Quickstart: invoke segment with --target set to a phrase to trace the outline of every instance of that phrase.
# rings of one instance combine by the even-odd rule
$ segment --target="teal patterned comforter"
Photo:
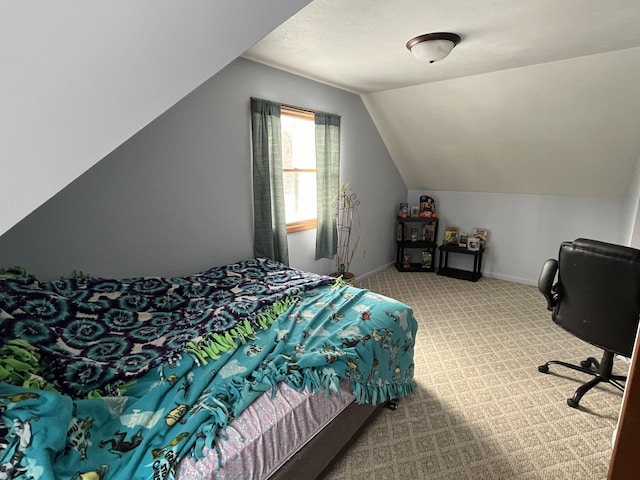
[[[62,325],[48,318],[50,334],[35,326],[34,304],[26,315],[29,287],[51,295],[51,285],[0,284],[0,331],[5,350],[19,333],[34,346],[40,361],[39,370],[19,386],[0,381],[0,479],[72,479],[76,480],[141,479],[173,479],[173,468],[184,455],[200,456],[204,445],[214,448],[221,430],[258,396],[283,381],[296,388],[338,394],[340,378],[351,379],[357,402],[377,404],[413,392],[413,350],[417,325],[410,308],[398,301],[321,276],[301,272],[265,259],[254,259],[197,274],[198,282],[213,286],[218,278],[221,289],[211,287],[205,296],[185,299],[183,305],[200,298],[199,322],[191,321],[188,335],[180,335],[180,344],[168,329],[156,329],[163,334],[143,342],[128,338],[126,356],[146,351],[138,370],[131,368],[132,360],[117,365],[122,352],[110,357],[103,351],[97,360],[86,355],[88,349],[97,350],[100,342],[83,345],[60,341],[74,333],[66,327],[80,316],[72,301],[66,307],[75,312]],[[130,279],[106,292],[80,295],[68,281],[59,284],[53,297],[115,301],[123,297],[115,292],[142,279]],[[73,368],[72,352],[79,351],[79,370],[95,371],[94,364],[109,366],[105,375],[68,376],[71,387],[49,376],[51,371],[62,373],[56,361]],[[153,321],[157,307],[138,308],[145,300],[139,295],[134,308],[120,310],[135,312],[130,328],[140,328],[139,322]],[[158,279],[153,283],[184,287],[181,292],[194,290],[189,284],[193,277],[179,279]],[[113,312],[113,305],[101,315],[94,312],[81,318],[89,323]],[[217,324],[204,310],[227,319],[224,325]],[[221,314],[231,302],[234,314]],[[36,334],[31,341],[27,335],[32,329]],[[41,311],[48,311],[39,296]],[[204,321],[206,329],[193,326]],[[253,307],[241,307],[244,299]],[[229,293],[220,295],[227,283]],[[19,293],[6,293],[16,287]]]

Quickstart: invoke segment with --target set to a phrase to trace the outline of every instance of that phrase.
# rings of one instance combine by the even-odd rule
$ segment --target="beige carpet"
[[[396,411],[384,410],[325,476],[325,480],[456,479],[483,480],[516,479],[605,479],[611,453],[611,439],[621,405],[622,394],[611,386],[598,387],[583,397],[579,410],[567,407],[566,400],[579,385],[591,377],[553,364],[548,375],[537,372],[537,366],[552,358],[576,363],[590,355],[600,359],[601,351],[577,339],[553,324],[544,300],[535,287],[485,277],[475,283],[438,276],[432,273],[400,273],[391,268],[358,283],[363,287],[403,301],[412,307],[419,324],[415,355],[417,391],[401,401]],[[616,373],[626,373],[627,364],[616,360]]]

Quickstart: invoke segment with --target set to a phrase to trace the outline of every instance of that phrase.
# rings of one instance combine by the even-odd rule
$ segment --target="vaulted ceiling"
[[[392,157],[409,188],[416,189],[618,197],[625,193],[640,151],[640,2],[629,0],[602,2],[598,0],[568,0],[560,2],[499,0],[438,2],[419,0],[315,0],[244,53],[243,57],[361,94]],[[415,35],[441,31],[455,32],[463,38],[446,59],[433,64],[418,62],[404,46]]]
[[[0,235],[243,52],[246,57],[360,94],[409,188],[527,193],[620,196],[627,186],[640,149],[640,1],[564,0],[560,2],[499,0],[438,2],[429,0],[255,0],[239,3],[231,0],[182,2],[158,0],[91,2],[60,0],[53,2],[3,2],[0,12],[0,58],[4,67],[0,79],[0,172],[3,200],[0,204]],[[447,59],[431,65],[414,61],[404,45],[412,36],[435,31],[454,31],[463,39]]]

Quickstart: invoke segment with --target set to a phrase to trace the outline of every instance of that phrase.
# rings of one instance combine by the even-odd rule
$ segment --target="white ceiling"
[[[640,46],[640,1],[636,0],[525,0],[454,0],[450,1],[415,0],[315,0],[248,50],[243,57],[360,93],[372,92],[543,63]],[[407,41],[421,34],[442,31],[457,33],[463,40],[443,62],[427,64],[416,61],[405,47]]]
[[[392,157],[410,189],[422,189],[570,195],[623,196],[640,149],[640,0],[526,0],[468,0],[446,1],[420,0],[315,0],[244,53],[243,57],[361,94]],[[404,45],[416,35],[447,30],[463,37],[459,45],[443,61],[428,65],[415,60]]]

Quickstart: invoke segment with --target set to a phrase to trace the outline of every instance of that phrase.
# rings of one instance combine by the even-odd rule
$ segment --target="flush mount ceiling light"
[[[461,37],[457,34],[444,32],[439,32],[420,35],[408,41],[406,47],[418,60],[431,63],[444,59],[460,41]]]

